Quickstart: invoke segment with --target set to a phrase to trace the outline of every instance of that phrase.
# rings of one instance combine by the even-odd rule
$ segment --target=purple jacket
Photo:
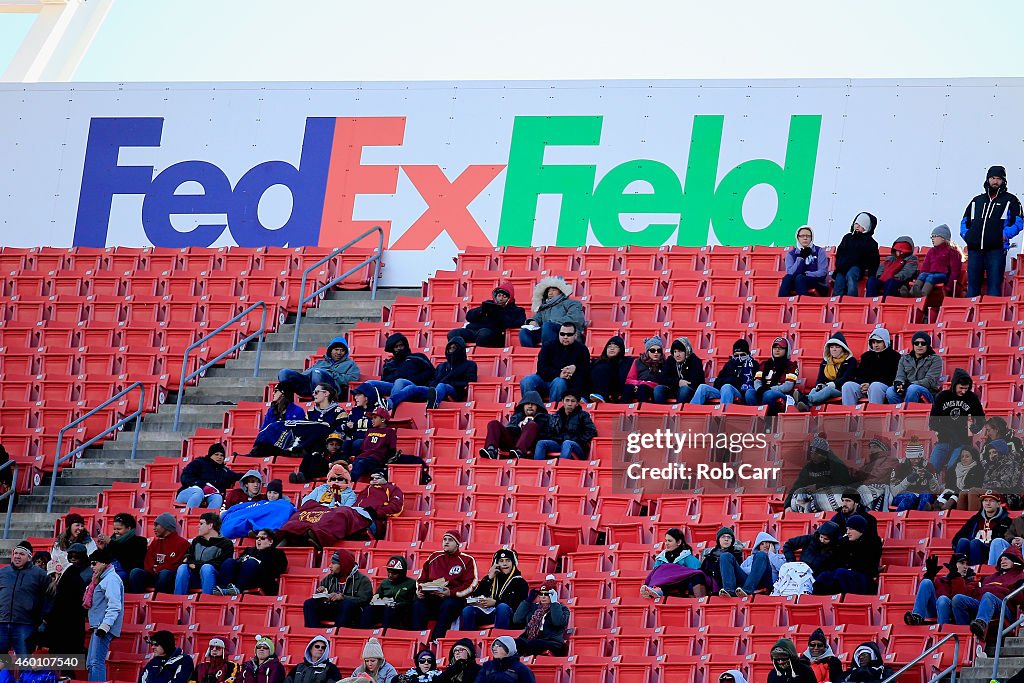
[[[787,251],[785,257],[785,267],[787,275],[803,274],[812,278],[825,278],[828,271],[828,259],[824,249],[812,243],[811,247],[812,253],[808,258],[799,258],[800,247],[793,247]]]

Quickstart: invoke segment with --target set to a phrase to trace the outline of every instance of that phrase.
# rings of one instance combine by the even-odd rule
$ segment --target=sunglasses
[[[913,346],[927,346],[927,344],[925,342],[921,341],[915,341],[914,343],[913,341]]]
[[[563,332],[559,332],[559,336],[564,337],[572,337],[576,335],[576,333],[574,332],[565,333]]]
[[[662,353],[664,349],[658,348],[651,348],[650,350],[649,348],[649,353]]]
[[[383,475],[378,474],[374,474],[369,477],[371,480],[378,479],[384,479]]]
[[[257,645],[255,649],[258,650],[263,649],[268,650],[270,649],[268,645]]]

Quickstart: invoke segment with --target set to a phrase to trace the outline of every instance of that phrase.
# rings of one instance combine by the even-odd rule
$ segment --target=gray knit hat
[[[172,532],[176,532],[178,529],[178,525],[174,516],[168,512],[164,512],[157,516],[154,521],[154,524],[162,527]]]
[[[940,224],[934,228],[931,232],[931,236],[933,237],[937,236],[949,241],[951,240],[951,231],[947,224]]]
[[[649,351],[651,348],[655,347],[664,348],[664,345],[660,337],[656,336],[644,339],[644,345],[645,351]]]

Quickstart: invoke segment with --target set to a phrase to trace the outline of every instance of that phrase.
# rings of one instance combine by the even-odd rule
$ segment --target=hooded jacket
[[[250,558],[260,562],[256,574],[256,585],[264,595],[271,596],[277,595],[279,591],[280,577],[287,571],[288,565],[287,555],[281,549],[274,547],[259,549],[255,547],[248,547],[238,557],[239,564]]]
[[[957,445],[966,445],[970,443],[969,433],[974,434],[978,433],[984,425],[984,409],[977,395],[972,390],[974,381],[965,370],[958,368],[953,371],[949,389],[940,392],[935,398],[930,414],[929,427],[937,433],[939,442]],[[957,396],[955,390],[956,384],[968,384],[968,391],[962,396]]]
[[[193,486],[203,487],[207,482],[223,493],[229,491],[242,475],[229,469],[223,464],[216,464],[211,457],[207,455],[192,460],[182,471],[180,478],[180,491]]]
[[[336,337],[329,342],[325,356],[301,374],[309,377],[315,369],[328,373],[334,382],[336,388],[347,387],[349,383],[358,381],[362,375],[355,361],[351,358],[348,344],[343,337]],[[336,362],[331,358],[331,350],[338,346],[343,347],[346,352],[343,358]]]
[[[851,659],[851,666],[845,673],[839,683],[880,683],[893,675],[893,670],[885,665],[878,644],[869,641],[861,644],[855,649]],[[870,653],[871,659],[865,666],[858,665],[859,655],[866,652]]]
[[[1024,578],[1024,562],[1020,549],[1012,545],[1000,555],[997,561],[995,573],[984,577],[980,582],[978,594],[991,593],[1000,600],[1005,599],[1008,594],[1020,586]],[[1013,563],[1010,570],[1003,570],[999,565],[1003,557],[1008,557]]]
[[[488,573],[482,578],[473,594],[475,596],[493,599],[498,603],[507,605],[514,614],[522,602],[528,597],[529,587],[518,566],[518,559],[515,559],[512,572],[508,575],[504,575],[500,571],[496,571],[493,580]]]
[[[813,672],[818,683],[830,682],[834,683],[840,681],[843,674],[843,668],[841,660],[836,656],[824,635],[823,631],[819,628],[812,633],[809,642],[817,640],[826,642],[826,646],[822,653],[816,656],[811,653],[809,646],[800,657],[800,661],[807,665]]]
[[[469,638],[460,638],[450,648],[446,667],[437,679],[437,683],[475,683],[481,667],[477,661],[477,652],[475,644]],[[456,660],[454,656],[454,650],[456,646],[465,647],[470,653],[470,658],[466,660]]]
[[[534,391],[528,391],[523,396],[517,405],[516,409],[510,417],[506,428],[513,437],[517,439],[521,435],[522,429],[520,423],[527,418],[523,406],[526,404],[533,404],[538,406],[538,412],[533,416],[533,420],[538,426],[540,434],[544,434],[547,430],[550,416],[547,411],[544,403],[538,392]]]
[[[858,363],[848,345],[843,332],[837,332],[826,341],[823,354],[823,359],[820,365],[816,384],[829,386],[840,391],[846,382],[855,380]],[[842,347],[845,355],[837,362],[831,357],[828,347],[833,344],[837,344]]]
[[[774,661],[776,654],[785,655],[789,665],[781,668],[773,663],[772,671],[768,673],[767,683],[817,683],[814,674],[808,665],[800,660],[794,642],[787,638],[782,638],[771,648],[771,655]]]
[[[385,344],[385,351],[393,356],[385,362],[382,368],[381,377],[383,381],[392,383],[401,378],[408,379],[418,386],[428,386],[434,374],[434,366],[426,355],[420,352],[412,352],[407,338],[401,333],[393,333],[387,337]],[[400,342],[404,342],[407,350],[400,356],[394,354],[395,346]]]
[[[857,369],[856,378],[857,383],[868,383],[879,382],[887,386],[891,386],[895,380],[901,356],[898,352],[891,348],[891,335],[885,327],[879,327],[871,331],[869,338],[877,337],[885,341],[885,349],[879,353],[870,349],[870,342],[868,350],[861,356]]]
[[[235,662],[228,660],[224,657],[212,658],[207,654],[206,658],[195,667],[191,680],[197,683],[234,683],[239,673],[239,665]]]
[[[985,445],[985,473],[982,488],[1008,492],[1016,492],[1020,490],[1020,483],[1024,474],[1024,457],[1014,448],[1004,440],[999,439]],[[987,453],[991,447],[995,447],[999,455],[993,458]]]
[[[927,342],[927,351],[923,357],[917,358],[912,350],[901,356],[898,364],[895,383],[902,383],[906,386],[913,384],[920,385],[933,394],[937,392],[940,386],[940,380],[943,370],[943,362],[941,357],[937,355],[931,345],[931,339],[927,333],[919,331],[912,336],[912,342],[922,338]]]
[[[611,337],[605,345],[601,355],[593,361],[591,371],[592,388],[595,392],[600,393],[609,401],[615,401],[621,398],[626,382],[626,378],[633,364],[634,358],[624,354],[626,346],[623,337],[616,335]],[[612,358],[607,357],[607,348],[614,343],[621,351],[619,355]]]
[[[947,241],[941,244],[930,248],[920,266],[920,273],[946,274],[946,283],[952,283],[958,281],[962,272],[962,258],[960,252]]]
[[[808,565],[816,577],[824,572],[836,569],[841,566],[842,552],[839,547],[839,541],[841,533],[839,526],[832,522],[825,522],[815,533],[793,537],[783,545],[783,552],[788,563],[796,561],[796,550],[802,550],[799,560]],[[819,541],[819,534],[826,536],[832,541],[825,545]]]
[[[743,571],[749,573],[752,567],[754,553],[758,552],[758,549],[761,543],[766,541],[772,543],[775,547],[768,553],[769,564],[772,571],[772,583],[778,580],[779,571],[781,567],[786,561],[786,556],[779,551],[780,542],[773,536],[765,531],[758,533],[751,547],[751,551],[747,558],[743,560],[740,566]]]
[[[124,612],[124,586],[113,565],[108,565],[94,588],[92,596],[92,606],[88,608],[88,615],[89,625],[95,629],[104,628],[113,636],[120,637],[122,628]],[[18,623],[15,619],[9,620],[3,617],[3,609],[2,593],[0,593],[0,621],[11,621]]]
[[[565,632],[570,619],[570,609],[559,602],[551,602],[541,621],[541,627],[537,639],[564,644],[565,640]],[[526,628],[532,616],[541,606],[539,602],[526,599],[520,603],[513,617],[513,623],[518,627]],[[519,638],[526,638],[525,631]]]
[[[719,372],[714,382],[714,388],[721,390],[727,383],[742,392],[753,387],[755,375],[759,372],[759,363],[749,354],[740,360],[731,356],[724,366]]]
[[[475,683],[536,683],[536,679],[532,671],[523,663],[518,655],[510,655],[500,659],[492,659],[484,662]]]
[[[337,666],[330,661],[330,642],[323,635],[317,635],[311,639],[307,645],[304,656],[304,660],[292,668],[285,679],[286,683],[334,683],[344,678]],[[312,645],[317,642],[323,642],[326,648],[321,656],[314,660],[312,653]]]
[[[824,279],[828,272],[828,259],[825,250],[821,247],[813,244],[813,230],[808,226],[803,226],[797,230],[797,235],[802,230],[811,230],[812,242],[807,248],[807,252],[798,244],[785,252],[785,274],[790,275],[804,275],[809,278]]]
[[[285,668],[274,653],[261,663],[254,657],[242,663],[239,679],[239,683],[284,683],[285,677]]]
[[[550,416],[547,428],[541,438],[554,440],[561,443],[567,440],[573,441],[580,445],[585,455],[589,454],[591,441],[597,436],[597,430],[589,413],[579,405],[571,415],[567,414],[563,406]]]
[[[979,510],[975,514],[968,518],[954,537],[951,544],[954,550],[961,539],[978,539],[989,545],[995,539],[1004,537],[1011,524],[1010,517],[1005,507],[1000,506],[996,514],[990,518],[985,517],[984,509]]]
[[[534,288],[532,300],[533,311],[530,317],[542,324],[548,322],[559,324],[570,321],[575,323],[581,336],[586,323],[583,305],[580,301],[569,298],[573,292],[572,287],[561,277],[548,276],[541,279]],[[544,301],[544,293],[550,287],[557,287],[561,292],[560,296]]]
[[[380,584],[375,595],[383,599],[394,599],[396,607],[403,606],[411,606],[416,598],[416,584],[415,580],[407,576],[407,569],[398,570],[398,578],[394,582],[386,576]],[[392,556],[389,560],[389,565],[392,560],[399,559],[405,564],[404,556]]]
[[[871,224],[864,233],[856,233],[853,228],[856,221],[856,215],[851,224],[850,230],[842,239],[836,251],[835,262],[835,272],[845,274],[851,267],[859,267],[863,275],[868,275],[876,272],[880,261],[878,244],[873,236],[877,223],[877,218],[870,213],[864,212],[868,214]]]
[[[850,517],[857,515],[865,519],[867,523],[867,528],[864,533],[864,536],[880,537],[877,528],[877,520],[863,504],[858,504],[852,514],[846,515],[840,508],[833,516],[830,521],[840,526],[841,534],[845,534],[847,529],[847,523]]]
[[[225,510],[237,504],[245,502],[263,501],[267,499],[263,488],[264,482],[262,474],[257,470],[253,469],[246,472],[238,481],[237,487],[230,490],[224,498],[223,509]],[[254,476],[260,483],[260,488],[256,495],[252,496],[245,490],[244,483],[246,479]]]
[[[723,554],[728,553],[734,556],[735,560],[740,564],[744,561],[742,549],[742,545],[735,536],[735,532],[731,528],[723,527],[717,532],[714,544],[704,549],[701,555],[701,570],[714,581],[716,586],[722,586],[722,577],[720,567],[720,559]],[[733,542],[728,549],[724,549],[719,545],[718,540],[725,532],[733,537]]]
[[[692,344],[688,337],[683,336],[675,339],[672,345],[682,345],[686,353],[683,363],[677,363],[670,349],[666,349],[666,358],[662,366],[659,378],[659,383],[678,391],[680,379],[688,381],[691,389],[695,389],[706,382],[706,378],[703,363],[699,357],[694,353]]]
[[[842,539],[839,544],[842,553],[841,566],[864,576],[867,580],[867,590],[872,594],[876,593],[880,562],[882,554],[882,540],[876,536],[870,536],[866,533],[856,540]]]
[[[1020,233],[1024,225],[1020,200],[1014,195],[1008,192],[1006,182],[994,196],[989,195],[989,185],[986,177],[983,187],[985,191],[973,198],[966,208],[961,222],[960,233],[969,250],[984,250],[1007,249],[1007,242]]]
[[[569,345],[563,345],[559,339],[543,344],[538,355],[537,364],[537,374],[546,382],[550,382],[559,376],[562,368],[575,364],[576,370],[568,381],[569,389],[579,392],[582,396],[586,396],[590,386],[590,376],[591,360],[590,353],[586,346],[577,339]]]
[[[471,309],[466,313],[467,328],[472,330],[489,329],[503,339],[505,330],[521,327],[525,323],[526,317],[525,310],[515,302],[515,290],[511,281],[502,279],[492,292],[492,298],[483,302],[480,306]],[[502,290],[508,293],[510,298],[504,307],[499,305],[493,297],[493,291]]]
[[[198,536],[192,540],[184,564],[195,564],[197,568],[205,564],[210,564],[219,568],[224,560],[233,557],[234,547],[230,539],[219,535],[211,538]]]
[[[173,653],[163,656],[155,656],[147,662],[138,680],[139,683],[186,683],[192,677],[194,670],[194,664],[191,656],[184,654],[180,648],[175,648]]]
[[[446,361],[437,366],[429,386],[434,387],[441,383],[448,384],[456,390],[454,396],[457,401],[465,401],[467,396],[469,383],[477,381],[477,362],[467,359],[466,342],[462,337],[455,337],[447,342],[445,349]]]
[[[38,624],[41,616],[46,591],[49,585],[49,580],[44,570],[39,568],[33,562],[27,562],[20,570],[11,563],[0,569],[0,623],[25,624]]]
[[[781,344],[785,349],[785,355],[780,358],[770,357],[761,363],[760,369],[754,374],[754,388],[758,390],[758,399],[767,389],[774,389],[785,394],[791,394],[798,379],[798,371],[797,364],[789,358],[790,348],[789,341],[783,337],[779,337],[772,341],[773,346]]]
[[[876,277],[885,282],[894,279],[905,283],[915,278],[919,271],[919,260],[913,253],[915,246],[913,240],[908,236],[900,236],[894,242],[891,248],[891,255],[877,267]]]

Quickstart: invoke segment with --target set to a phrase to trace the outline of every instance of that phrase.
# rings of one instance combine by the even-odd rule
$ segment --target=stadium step
[[[993,680],[992,671],[993,658],[986,655],[976,658],[972,667],[963,669],[957,679],[965,683],[988,683]],[[1024,669],[1024,656],[1013,656],[1001,655],[997,674],[999,680],[1005,680]]]

